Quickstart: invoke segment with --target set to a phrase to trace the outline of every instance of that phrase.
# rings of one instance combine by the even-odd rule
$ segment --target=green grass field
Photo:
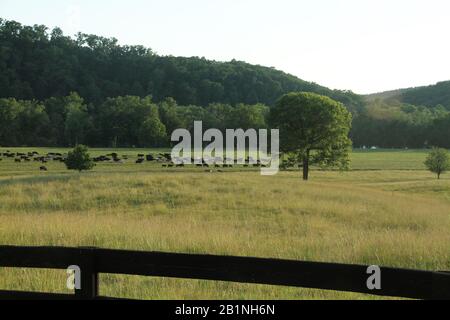
[[[302,182],[299,172],[283,172],[273,177],[262,177],[257,170],[247,170],[237,167],[219,172],[207,172],[198,168],[167,169],[155,164],[134,164],[133,157],[148,150],[118,150],[132,157],[126,164],[100,164],[91,172],[68,172],[62,163],[47,163],[48,172],[39,172],[39,163],[16,163],[8,158],[0,162],[0,243],[10,245],[92,246],[150,251],[221,254],[349,263],[357,263],[430,270],[450,270],[450,173],[438,180],[422,166],[427,151],[356,151],[352,153],[352,170],[347,172],[313,171],[309,182]],[[373,296],[329,291],[219,282],[124,276],[101,275],[101,295],[146,299],[373,299]],[[47,290],[65,293],[66,271],[30,270],[2,268],[0,272],[0,289]],[[64,152],[65,150],[10,148],[14,151]],[[91,149],[92,155],[106,154],[114,150]]]

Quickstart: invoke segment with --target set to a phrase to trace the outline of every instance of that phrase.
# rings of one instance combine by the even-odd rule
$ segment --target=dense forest
[[[79,33],[75,38],[64,36],[63,32],[57,28],[49,32],[45,26],[36,25],[32,27],[25,26],[13,21],[0,20],[0,89],[1,97],[12,97],[29,100],[33,99],[42,100],[55,96],[64,96],[73,91],[77,92],[89,103],[102,103],[109,97],[132,95],[143,97],[151,95],[155,101],[161,101],[168,97],[172,97],[181,104],[206,106],[210,103],[218,102],[230,104],[244,103],[248,104],[263,103],[271,106],[282,94],[293,91],[310,91],[326,95],[344,103],[350,107],[356,108],[362,104],[362,99],[354,93],[328,89],[313,83],[307,82],[277,70],[236,61],[226,62],[217,62],[195,57],[189,58],[156,55],[152,50],[141,46],[119,46],[117,40]]]
[[[183,127],[190,129],[194,120],[203,120],[205,128],[268,128],[267,113],[280,96],[291,91],[309,91],[325,95],[343,103],[354,115],[352,138],[356,147],[375,145],[381,147],[423,147],[434,145],[450,147],[450,83],[443,83],[433,87],[395,92],[391,94],[365,97],[346,91],[332,90],[274,69],[238,61],[218,62],[195,57],[189,58],[156,55],[151,49],[140,46],[119,46],[117,40],[79,33],[76,37],[67,37],[58,27],[50,31],[43,25],[24,26],[17,22],[0,19],[0,146],[70,146],[79,143],[95,146],[137,147],[142,146],[168,146],[171,131]]]

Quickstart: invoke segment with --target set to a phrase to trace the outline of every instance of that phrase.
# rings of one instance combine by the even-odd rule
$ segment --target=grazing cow
[[[154,161],[155,159],[153,155],[150,154],[146,156],[146,160],[149,161]]]
[[[144,161],[144,159],[137,159],[136,162],[136,164],[142,164]]]
[[[138,154],[139,159],[140,158],[142,158],[146,155],[142,154]]]
[[[176,167],[183,167],[186,165],[183,163],[179,164],[177,164]]]
[[[16,163],[20,163],[21,161],[21,159],[20,158],[16,158],[15,161]]]
[[[45,166],[41,166],[40,169],[40,171],[48,171],[48,170]]]

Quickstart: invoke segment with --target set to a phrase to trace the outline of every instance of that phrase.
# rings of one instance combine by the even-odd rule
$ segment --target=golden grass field
[[[313,171],[309,182],[302,182],[299,172],[283,172],[274,177],[262,177],[258,171],[240,171],[236,169],[223,172],[206,172],[202,170],[163,169],[155,165],[98,165],[93,172],[67,172],[61,164],[49,164],[49,172],[41,173],[35,163],[17,164],[5,159],[0,164],[0,244],[7,245],[95,246],[99,247],[189,253],[203,253],[378,265],[429,270],[450,270],[450,173],[439,181],[422,167],[425,152],[399,151],[382,153],[352,153],[354,171],[349,172]],[[367,295],[318,290],[220,282],[125,276],[101,275],[100,290],[102,295],[146,299],[377,299]],[[3,268],[0,272],[0,289],[62,292],[67,293],[65,271],[40,271]]]

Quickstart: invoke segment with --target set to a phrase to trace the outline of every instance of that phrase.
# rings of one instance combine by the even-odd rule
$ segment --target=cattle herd
[[[163,168],[184,167],[190,164],[197,167],[232,168],[235,163],[237,162],[227,158],[202,159],[186,158],[180,158],[172,159],[171,153],[147,154],[137,154],[137,160],[131,160],[131,157],[127,155],[120,155],[116,153],[109,153],[111,154],[102,155],[92,158],[93,161],[97,163],[113,163],[122,164],[129,161],[133,161],[137,164],[142,164],[146,162],[153,163],[159,163]],[[12,159],[17,163],[37,162],[42,164],[39,169],[42,171],[49,171],[45,165],[47,162],[59,162],[64,163],[67,158],[67,153],[58,153],[50,152],[42,155],[35,151],[25,153],[17,152],[12,152],[8,150],[5,152],[0,152],[0,162],[5,158]],[[246,157],[244,167],[267,167],[258,160],[254,161],[251,157]]]
[[[66,160],[67,154],[55,153],[48,153],[45,155],[40,155],[39,152],[35,151],[25,153],[17,152],[12,152],[8,150],[5,152],[0,152],[0,161],[3,161],[3,158],[8,158],[13,159],[15,163],[38,162],[44,164],[50,161],[54,161],[65,162]],[[47,171],[48,169],[43,165],[39,167],[41,171]]]

